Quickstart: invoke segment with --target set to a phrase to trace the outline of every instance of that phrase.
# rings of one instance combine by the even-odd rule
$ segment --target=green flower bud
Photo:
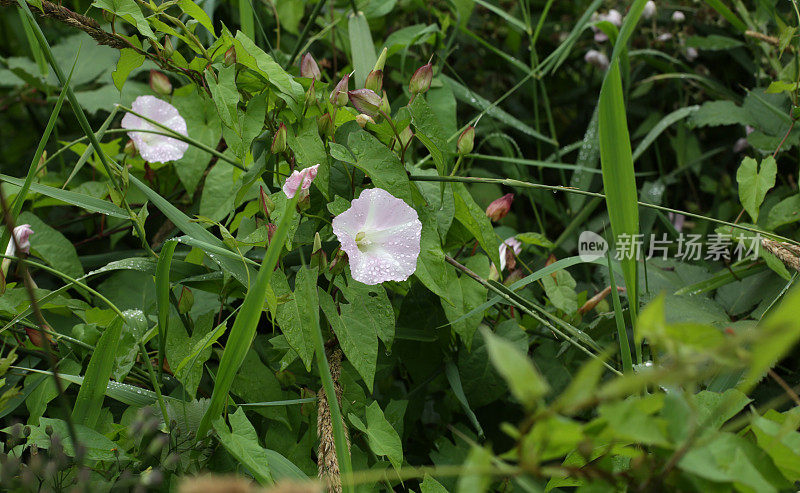
[[[237,63],[237,56],[235,46],[231,46],[224,54],[224,66],[228,67],[236,63]]]
[[[368,74],[365,84],[365,88],[373,91],[377,93],[381,92],[383,81],[383,70],[374,70]]]
[[[273,141],[270,149],[272,154],[278,154],[282,153],[286,150],[287,146],[287,129],[285,125],[281,123],[273,138]]]
[[[152,90],[158,94],[166,96],[170,95],[172,91],[172,86],[170,82],[168,77],[164,74],[156,70],[150,70],[149,83]]]
[[[326,113],[317,118],[317,122],[318,128],[320,135],[329,139],[333,137],[334,129],[334,124],[331,115],[328,113]]]
[[[387,59],[388,48],[384,47],[379,56],[374,66],[373,71],[383,71],[385,65],[386,57]]]
[[[329,100],[332,105],[340,107],[346,105],[348,101],[348,97],[349,75],[345,75],[335,87],[333,91],[331,92]]]
[[[474,145],[475,128],[470,125],[462,132],[457,141],[457,150],[459,155],[463,155],[468,154],[473,151]]]

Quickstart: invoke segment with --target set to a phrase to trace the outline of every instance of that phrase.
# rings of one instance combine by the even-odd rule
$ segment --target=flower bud
[[[348,97],[349,75],[345,75],[337,84],[331,93],[329,99],[331,104],[335,106],[341,107],[346,105],[348,101]]]
[[[463,155],[468,154],[473,151],[474,145],[475,127],[469,125],[460,135],[457,141],[457,151],[459,155]]]
[[[408,126],[400,132],[399,136],[402,147],[407,147],[414,136],[414,134],[410,126]]]
[[[275,209],[275,205],[270,197],[264,190],[262,185],[259,191],[259,198],[262,210],[266,219],[269,220],[271,214]]]
[[[279,127],[274,136],[272,144],[270,149],[272,154],[279,154],[285,151],[287,147],[287,130],[286,126],[282,123],[280,123]]]
[[[681,23],[685,21],[685,15],[683,12],[675,10],[677,11],[673,12],[673,13],[671,18],[673,22],[677,23]]]
[[[268,240],[268,244],[272,242],[271,241],[274,235],[277,228],[277,226],[273,223],[268,223],[266,227],[267,227]]]
[[[358,112],[373,116],[377,116],[382,100],[380,96],[373,91],[368,89],[356,89],[358,90],[348,91],[347,94],[351,102]]]
[[[334,253],[329,265],[329,270],[332,276],[337,275],[343,271],[347,263],[347,257],[341,249],[336,249],[338,250]]]
[[[317,122],[318,128],[320,135],[329,138],[333,138],[334,128],[334,124],[330,114],[326,112],[326,113],[317,118]]]
[[[645,20],[649,20],[655,15],[657,10],[655,2],[652,0],[648,0],[645,5],[642,12],[642,16]]]
[[[301,59],[300,70],[301,77],[312,78],[316,80],[320,80],[321,76],[320,70],[314,58],[310,53],[306,53]]]
[[[172,85],[166,75],[156,70],[150,70],[149,84],[152,90],[158,94],[166,96],[171,94],[172,90]]]
[[[327,257],[325,253],[322,249],[321,240],[319,233],[317,232],[315,235],[312,248],[312,252],[311,259],[308,265],[312,268],[317,267],[321,270],[327,269]]]
[[[235,46],[231,46],[224,54],[224,66],[228,67],[237,63],[237,56]]]
[[[306,92],[305,97],[305,104],[308,105],[314,104],[316,101],[316,92],[315,87],[316,79],[312,79],[312,82],[309,88]]]
[[[606,55],[603,53],[593,49],[586,51],[584,59],[589,64],[593,65],[601,70],[606,70],[609,65],[609,61]]]
[[[175,50],[175,49],[170,39],[168,36],[164,38],[164,46],[163,53],[167,58],[171,58]]]
[[[383,78],[383,70],[372,70],[368,75],[366,79],[365,86],[366,89],[369,89],[377,93],[381,92],[382,88]]]
[[[373,71],[383,71],[388,52],[388,48],[384,47],[379,56],[374,66]]]
[[[514,193],[510,193],[493,201],[487,208],[485,214],[493,221],[498,221],[505,217],[508,213],[514,200]]]
[[[362,127],[360,128],[365,128],[366,124],[370,123],[374,124],[375,123],[374,119],[370,116],[362,113],[362,114],[357,115],[355,118],[356,122]]]
[[[137,153],[137,150],[132,140],[128,140],[124,148],[124,153],[129,156],[131,157],[135,157]]]
[[[388,117],[391,113],[391,109],[386,91],[383,91],[383,95],[379,109],[382,114],[387,116]]]
[[[433,74],[432,63],[427,63],[416,70],[412,76],[409,85],[410,92],[415,95],[421,93],[425,93],[430,87]]]

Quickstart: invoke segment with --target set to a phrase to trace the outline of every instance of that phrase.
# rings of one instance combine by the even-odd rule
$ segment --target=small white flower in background
[[[748,138],[742,137],[738,139],[737,139],[735,143],[734,142],[733,151],[734,153],[738,153],[742,152],[749,147],[749,143],[747,139]]]
[[[188,143],[174,138],[154,133],[129,131],[128,134],[142,158],[151,163],[174,161],[182,158],[188,148]],[[154,96],[147,95],[137,97],[132,106],[132,110],[182,135],[188,136],[186,122],[174,106]],[[128,113],[122,118],[121,127],[130,130],[151,130],[165,133],[166,131],[135,115]]]
[[[595,12],[592,16],[592,20],[594,23],[605,21],[609,22],[617,27],[620,27],[622,23],[622,16],[616,9],[612,9],[604,14],[598,14]],[[608,38],[606,34],[600,29],[593,25],[592,28],[594,32],[594,40],[599,43],[605,42]]]
[[[298,171],[296,169],[286,180],[282,189],[288,198],[293,198],[298,191],[307,191],[316,177],[318,172],[319,164]]]
[[[657,37],[657,41],[662,42],[666,42],[672,39],[673,35],[670,33],[662,33]]]
[[[699,55],[698,51],[697,49],[693,47],[689,47],[688,49],[687,47],[685,54],[686,58],[690,61],[694,61]]]
[[[606,20],[611,23],[618,27],[622,25],[623,18],[619,11],[615,9],[610,9],[603,20]]]
[[[642,14],[642,17],[647,20],[651,19],[656,13],[656,6],[655,1],[651,0],[645,3]]]
[[[409,278],[416,270],[417,259],[419,255],[422,225],[415,210],[402,200],[379,188],[363,190],[359,197],[353,200],[349,209],[335,217],[332,222],[332,228],[349,260],[352,278],[357,281],[370,285],[379,284],[386,281],[403,281]]]
[[[606,70],[609,65],[609,61],[606,55],[603,53],[593,49],[587,51],[583,59],[588,63],[602,70]]]
[[[14,238],[9,240],[5,253],[6,257],[13,257],[17,251],[16,246],[18,245],[21,252],[28,254],[30,253],[30,237],[34,232],[29,224],[22,224],[14,228],[13,233]],[[4,258],[0,267],[3,279],[6,275],[11,262],[11,258]]]
[[[683,12],[679,11],[675,11],[672,15],[672,21],[676,23],[681,23],[685,21],[685,15]]]
[[[501,272],[507,265],[509,258],[515,264],[514,256],[518,256],[522,250],[522,244],[519,240],[512,236],[504,241],[499,247],[500,267]],[[513,265],[509,265],[510,268],[513,268]]]

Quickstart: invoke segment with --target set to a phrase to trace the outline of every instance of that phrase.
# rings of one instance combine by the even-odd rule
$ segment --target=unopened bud
[[[510,193],[493,201],[487,208],[485,214],[493,221],[498,221],[505,217],[509,212],[514,199],[514,193]]]
[[[318,231],[315,235],[313,243],[311,259],[309,266],[313,268],[317,267],[321,270],[327,268],[327,258],[325,253],[323,249],[322,251],[321,239]]]
[[[372,70],[368,75],[366,79],[365,86],[366,89],[369,89],[377,93],[380,93],[382,89],[383,79],[383,70]]]
[[[267,226],[268,244],[272,242],[271,241],[274,235],[277,228],[277,226],[273,223],[268,223]]]
[[[346,105],[348,101],[348,97],[349,75],[345,75],[337,84],[331,93],[329,99],[332,105],[341,107]]]
[[[367,123],[371,123],[373,124],[375,123],[374,119],[370,116],[362,113],[362,114],[357,115],[355,118],[356,122],[363,128],[365,127]]]
[[[333,276],[337,275],[343,271],[346,265],[347,261],[347,256],[339,249],[337,249],[336,253],[334,253],[329,266],[329,271]]]
[[[129,139],[124,148],[124,153],[129,156],[131,157],[135,157],[137,153],[137,150],[133,141]]]
[[[657,8],[655,2],[652,0],[648,0],[645,5],[642,12],[642,18],[648,20],[652,18],[656,13]]]
[[[164,39],[163,47],[164,45],[163,53],[167,58],[171,58],[175,50],[175,49],[170,39],[167,35]]]
[[[681,23],[685,21],[685,15],[683,12],[679,11],[674,11],[671,18],[673,22],[677,23]]]
[[[266,219],[269,220],[271,214],[275,209],[275,205],[269,195],[264,191],[263,187],[260,187],[259,192],[259,198],[263,213]]]
[[[301,60],[300,69],[300,73],[302,77],[311,78],[319,81],[321,77],[321,73],[317,63],[313,57],[310,53],[306,53]]]
[[[314,104],[316,101],[316,92],[315,87],[316,79],[312,79],[311,84],[305,95],[305,103],[308,105]]]
[[[379,109],[381,114],[386,115],[387,119],[391,113],[391,109],[386,91],[383,91],[383,95]]]
[[[457,141],[457,151],[459,155],[464,155],[468,154],[473,151],[474,145],[475,129],[473,126],[469,125],[460,135]]]
[[[348,91],[347,94],[351,102],[358,112],[373,116],[377,116],[381,105],[382,99],[378,94],[371,90],[367,89],[356,89],[358,90]]]
[[[166,96],[172,93],[172,85],[166,75],[156,70],[151,70],[150,73],[149,84],[152,90],[158,94]]]
[[[410,141],[415,136],[410,126],[408,126],[401,131],[399,135],[401,144],[404,148],[408,146]]]
[[[373,68],[373,71],[383,71],[388,52],[388,48],[384,47],[379,56]]]
[[[280,123],[279,127],[274,136],[273,141],[271,147],[271,154],[278,154],[282,153],[286,150],[287,146],[287,130],[286,126],[282,123]]]
[[[328,138],[332,138],[334,130],[334,124],[330,114],[326,113],[317,118],[317,122],[318,128],[320,135]]]
[[[433,71],[431,63],[427,63],[416,70],[412,76],[409,85],[410,92],[415,95],[421,93],[425,93],[430,88],[433,74]]]
[[[224,66],[228,67],[237,63],[237,55],[236,51],[235,46],[231,46],[224,54]]]

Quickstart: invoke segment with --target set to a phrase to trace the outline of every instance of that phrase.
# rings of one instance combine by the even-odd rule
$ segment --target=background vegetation
[[[0,0],[0,175],[4,247],[14,225],[31,225],[30,256],[20,254],[4,274],[0,304],[0,483],[4,489],[20,491],[170,491],[199,473],[238,474],[265,488],[294,481],[297,491],[796,491],[800,480],[800,371],[795,344],[800,336],[800,233],[798,96],[800,11],[794,1],[590,2],[463,0],[424,2],[416,0],[94,1]],[[354,280],[330,224],[364,189],[384,188],[416,210],[422,225],[422,250],[413,277],[369,286]],[[145,162],[119,123],[141,95],[154,95],[176,107],[188,126],[188,151],[174,163]],[[359,89],[382,62],[382,110],[336,104],[335,85],[350,73],[349,89]],[[612,239],[641,234],[671,241],[666,258],[626,258]],[[291,171],[321,164],[307,200],[289,199],[280,189]],[[581,232],[592,231],[612,242],[608,255],[589,260],[577,255]],[[700,234],[704,254],[698,259],[681,257],[680,237]],[[429,61],[433,75],[429,90],[411,92],[412,75]],[[486,207],[510,192],[514,202],[490,219]],[[727,255],[705,256],[714,238],[728,238]],[[737,258],[738,242],[759,245],[756,257]],[[317,72],[300,64],[307,52],[314,58]],[[184,484],[185,491],[210,489],[209,483]],[[459,136],[475,127],[473,148]]]

